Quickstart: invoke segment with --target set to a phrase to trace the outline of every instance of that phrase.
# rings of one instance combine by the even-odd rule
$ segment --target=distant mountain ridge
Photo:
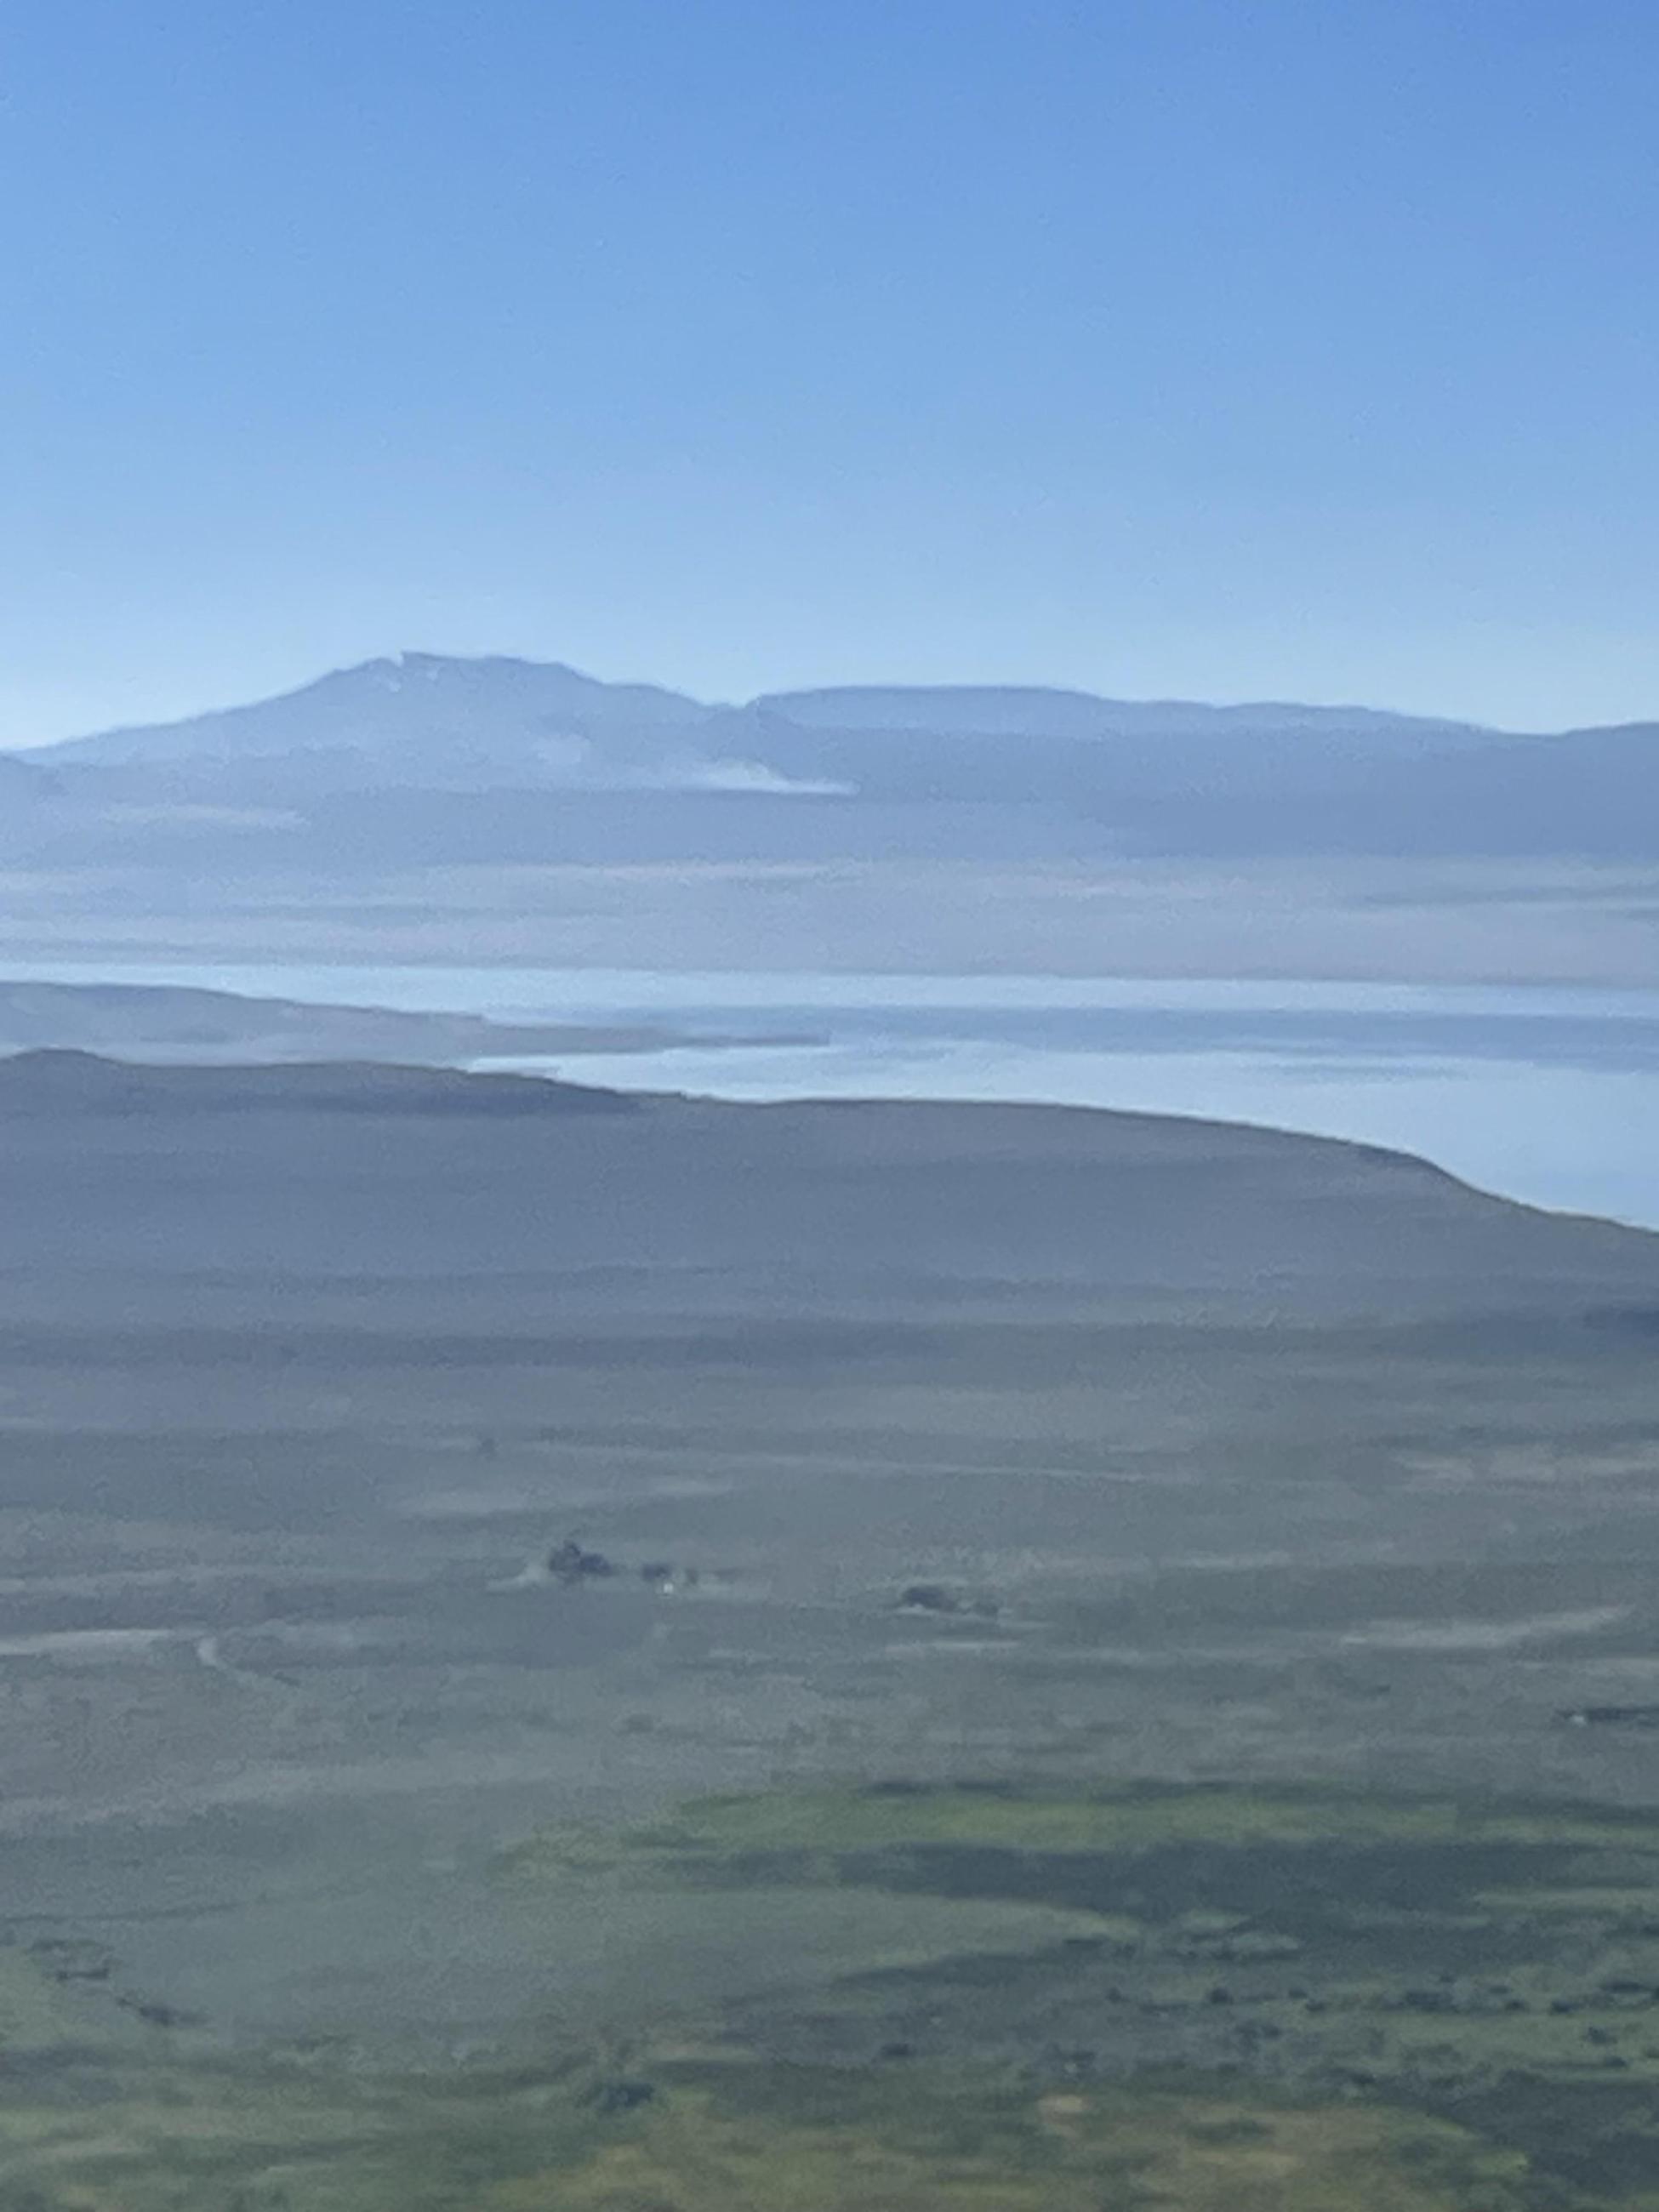
[[[377,750],[445,736],[456,744],[513,738],[523,746],[564,735],[635,737],[645,731],[684,733],[785,723],[808,729],[1065,738],[1194,736],[1272,729],[1326,737],[1385,736],[1436,742],[1483,741],[1496,734],[1474,725],[1359,707],[1257,702],[1218,705],[1183,700],[1123,701],[1068,689],[1033,686],[844,686],[763,695],[742,706],[712,704],[654,684],[604,682],[561,663],[541,663],[506,656],[459,658],[411,652],[351,665],[273,698],[161,724],[129,726],[25,750],[31,760],[99,765],[240,757],[307,749]]]
[[[1326,738],[1390,737],[1409,741],[1484,742],[1498,733],[1474,725],[1362,707],[1263,702],[1218,704],[1176,699],[1130,701],[1048,687],[860,686],[765,695],[753,702],[755,710],[806,727],[952,732],[981,736],[1015,736],[1034,732],[1076,738],[1141,738],[1240,735],[1268,729]]]
[[[34,830],[82,863],[125,865],[136,854],[256,852],[258,841],[323,870],[453,860],[473,866],[556,860],[608,865],[673,859],[837,863],[908,853],[926,859],[1205,854],[1445,855],[1543,854],[1659,859],[1659,725],[1524,735],[1363,707],[1120,700],[1032,686],[847,686],[764,695],[743,705],[710,703],[653,684],[605,683],[562,664],[410,653],[338,671],[281,696],[157,726],[128,727],[0,757],[0,788],[13,804],[12,850],[28,856]]]

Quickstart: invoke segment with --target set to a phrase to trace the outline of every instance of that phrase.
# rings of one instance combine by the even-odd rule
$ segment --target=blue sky
[[[1347,697],[1539,726],[1659,713],[1659,11],[1650,0],[9,0],[0,30],[0,741],[19,744],[252,696],[383,650],[516,651],[718,695],[850,678],[1053,681],[1134,696]]]

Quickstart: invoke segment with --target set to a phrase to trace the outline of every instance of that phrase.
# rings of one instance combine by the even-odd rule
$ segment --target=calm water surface
[[[1480,1185],[1549,1206],[1593,1211],[1659,1228],[1659,993],[1492,987],[1156,981],[1063,978],[270,965],[86,967],[56,964],[12,970],[42,979],[170,982],[334,1003],[465,1011],[507,1018],[663,1025],[696,1040],[653,1054],[584,1055],[534,1064],[580,1079],[634,1089],[683,1089],[746,1100],[814,1095],[1042,1100],[1238,1119],[1364,1139],[1422,1153]]]

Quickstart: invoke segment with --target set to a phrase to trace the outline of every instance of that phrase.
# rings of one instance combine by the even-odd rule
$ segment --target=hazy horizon
[[[542,647],[517,642],[366,646],[325,662],[294,660],[277,674],[237,682],[231,674],[161,689],[142,684],[128,691],[113,679],[107,708],[97,719],[58,721],[27,734],[21,724],[0,720],[0,753],[27,753],[119,729],[163,726],[294,694],[331,675],[409,659],[558,665],[605,684],[650,684],[712,706],[739,706],[771,696],[848,690],[978,690],[1076,694],[1130,705],[1199,705],[1222,708],[1305,708],[1366,712],[1476,726],[1501,734],[1549,735],[1579,729],[1659,723],[1659,676],[1645,702],[1638,700],[1628,711],[1516,720],[1475,713],[1431,696],[1374,696],[1288,682],[1271,690],[1167,684],[1134,689],[1109,681],[1109,670],[1094,678],[1010,664],[998,668],[970,661],[968,669],[936,661],[867,665],[834,653],[761,678],[738,677],[722,686],[684,679],[677,668],[659,668],[647,647],[635,662],[599,662],[554,640]],[[734,653],[718,666],[763,668],[760,661],[746,664]],[[8,712],[0,692],[0,717]]]
[[[714,707],[740,707],[767,697],[846,690],[988,690],[1081,696],[1133,706],[1194,705],[1228,708],[1299,708],[1372,713],[1435,721],[1462,722],[1501,734],[1554,734],[1554,731],[1479,720],[1430,706],[1407,707],[1385,699],[1314,696],[1303,690],[1209,696],[1177,689],[1134,694],[1037,673],[967,678],[948,667],[902,676],[854,667],[827,676],[808,671],[792,680],[749,684],[716,692],[699,689],[649,665],[599,668],[558,649],[535,651],[506,645],[453,652],[423,644],[361,652],[327,666],[316,665],[266,690],[198,696],[156,713],[124,713],[105,722],[27,738],[0,734],[0,751],[28,753],[122,729],[166,726],[300,693],[327,678],[379,665],[422,660],[557,667],[605,685],[645,684]],[[1650,711],[1620,719],[1628,722],[1659,721],[1659,702]],[[1599,725],[1576,722],[1559,726],[1564,730]]]

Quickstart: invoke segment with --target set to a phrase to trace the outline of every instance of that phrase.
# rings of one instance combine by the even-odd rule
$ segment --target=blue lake
[[[1419,1152],[1483,1187],[1549,1206],[1595,1212],[1659,1228],[1659,992],[1603,992],[1536,988],[1157,981],[1041,977],[615,971],[518,968],[35,964],[9,971],[42,979],[171,982],[334,1003],[467,1011],[504,1018],[662,1025],[703,1039],[659,1053],[574,1056],[538,1065],[575,1079],[635,1089],[687,1090],[748,1100],[810,1095],[1043,1100],[1244,1120],[1364,1139]]]

